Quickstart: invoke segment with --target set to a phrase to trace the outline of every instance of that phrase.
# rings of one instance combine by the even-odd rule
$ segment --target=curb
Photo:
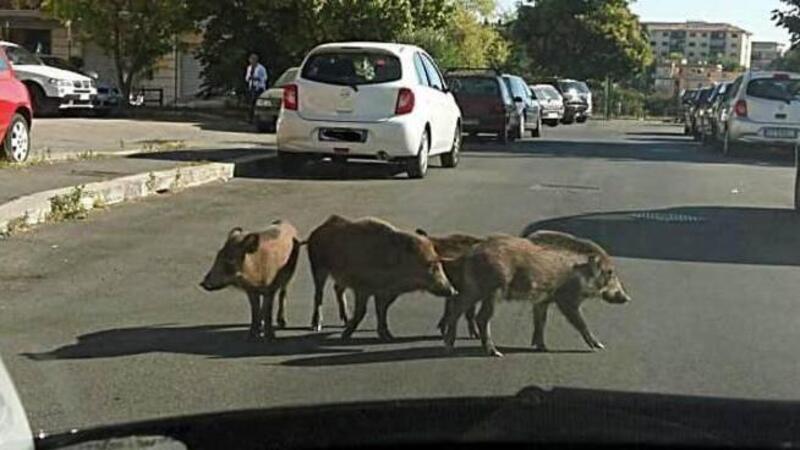
[[[142,173],[109,180],[49,190],[24,196],[0,205],[0,235],[8,234],[18,228],[47,222],[52,211],[52,201],[56,198],[65,198],[79,192],[81,206],[87,211],[92,209],[120,203],[127,201],[170,192],[177,192],[183,189],[218,181],[227,181],[233,178],[236,165],[239,161],[182,166],[172,169]]]

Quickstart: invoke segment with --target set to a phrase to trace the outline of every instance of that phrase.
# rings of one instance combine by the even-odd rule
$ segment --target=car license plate
[[[785,139],[797,139],[797,130],[789,128],[764,128],[764,136],[768,138]]]
[[[556,118],[558,117],[558,113],[556,112],[549,112],[546,114],[546,118]]]
[[[468,125],[470,126],[477,125],[479,124],[479,120],[477,119],[465,119],[463,122],[464,125]]]
[[[82,101],[86,101],[90,100],[90,95],[88,94],[80,94],[80,100]]]

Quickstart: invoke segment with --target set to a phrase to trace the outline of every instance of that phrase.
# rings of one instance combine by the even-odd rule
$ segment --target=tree
[[[91,39],[113,58],[116,70],[118,86],[124,98],[128,98],[135,79],[142,74],[151,70],[159,58],[169,53],[177,44],[179,34],[194,29],[194,23],[190,18],[190,2],[186,0],[46,0],[43,4],[43,9],[56,18],[71,21],[84,37]]]
[[[629,8],[629,0],[537,0],[531,5],[520,5],[518,16],[512,26],[512,34],[514,41],[523,47],[531,60],[531,72],[546,76],[569,76],[582,79],[600,79],[610,76],[617,79],[626,79],[632,75],[647,70],[653,59],[646,35],[637,17]]]
[[[780,0],[787,7],[783,9],[776,9],[772,11],[772,18],[778,26],[786,29],[790,33],[791,43],[794,48],[800,41],[800,0]]]
[[[192,3],[198,18],[203,16],[205,38],[198,55],[205,66],[204,75],[207,85],[222,89],[243,88],[243,74],[247,52],[257,52],[269,68],[273,78],[286,68],[299,64],[306,52],[318,44],[331,41],[362,40],[392,41],[420,29],[441,30],[453,8],[451,0],[200,0]]]

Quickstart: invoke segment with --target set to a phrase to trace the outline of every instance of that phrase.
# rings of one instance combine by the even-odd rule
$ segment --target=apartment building
[[[785,50],[785,45],[781,43],[769,41],[752,41],[751,58],[751,68],[754,70],[766,70],[773,62],[781,57]]]
[[[732,61],[744,68],[749,68],[751,63],[751,41],[752,33],[727,23],[716,23],[695,21],[685,22],[644,22],[643,25],[648,34],[650,41],[650,45],[657,60],[662,61],[673,59],[679,59],[686,60],[689,64],[711,62]]]
[[[14,42],[33,52],[44,54],[51,54],[69,60],[82,60],[84,69],[97,72],[102,80],[116,84],[116,69],[112,58],[104,52],[95,42],[81,40],[78,32],[56,20],[51,19],[38,10],[0,9],[0,38]],[[194,51],[201,43],[201,36],[194,34],[188,34],[180,37],[180,46],[176,45],[175,49],[157,62],[151,73],[135,82],[134,89],[147,89],[158,92],[163,104],[170,104],[178,99],[190,97],[200,89],[203,81],[201,74],[202,66]]]

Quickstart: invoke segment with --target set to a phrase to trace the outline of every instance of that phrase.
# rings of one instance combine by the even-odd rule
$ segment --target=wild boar
[[[456,291],[442,269],[442,258],[436,253],[433,243],[427,237],[399,230],[387,222],[374,218],[365,218],[352,221],[334,214],[311,233],[308,239],[308,254],[315,287],[314,308],[312,319],[312,329],[320,329],[322,320],[320,308],[325,284],[329,276],[333,278],[338,290],[351,289],[355,296],[355,306],[352,318],[348,321],[342,337],[349,338],[364,318],[369,297],[375,297],[379,338],[386,340],[393,338],[388,329],[387,312],[391,302],[403,293],[424,290],[438,296],[449,297],[455,295]]]
[[[286,327],[285,305],[288,286],[294,274],[301,244],[297,237],[297,230],[288,222],[277,220],[263,232],[245,234],[239,226],[230,231],[224,245],[218,252],[212,266],[200,284],[206,291],[215,291],[229,286],[233,286],[242,290],[247,294],[251,310],[251,321],[248,339],[253,340],[263,337],[270,340],[275,337],[272,319],[274,297],[278,295],[277,325],[280,329]]]
[[[593,349],[603,349],[603,345],[590,331],[580,310],[582,302],[589,298],[600,298],[609,303],[619,304],[629,302],[630,298],[616,273],[610,257],[598,244],[563,233],[542,231],[530,235],[528,239],[502,235],[493,236],[475,247],[465,258],[462,288],[452,312],[448,318],[445,345],[451,349],[455,340],[455,324],[462,313],[477,303],[481,305],[476,320],[483,347],[489,356],[502,356],[492,341],[489,324],[496,304],[502,300],[520,300],[533,302],[533,329],[532,346],[539,351],[545,351],[544,331],[549,305],[555,303],[567,319],[580,333],[587,345]]]

